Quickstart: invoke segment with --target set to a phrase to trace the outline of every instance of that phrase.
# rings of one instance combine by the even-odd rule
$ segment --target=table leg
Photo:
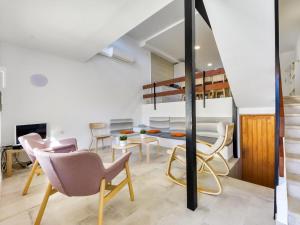
[[[112,148],[112,162],[116,161],[115,160],[115,150],[116,149]]]
[[[7,160],[6,164],[7,162],[7,167],[6,176],[8,177],[12,176],[12,154],[7,152],[6,153]]]
[[[160,155],[161,153],[161,147],[159,141],[157,139],[157,154]]]
[[[147,144],[147,154],[146,152],[147,156],[147,160],[146,158],[147,163],[150,163],[150,144]]]
[[[140,155],[140,159],[141,161],[143,157],[142,150],[142,144],[139,144],[139,149]]]

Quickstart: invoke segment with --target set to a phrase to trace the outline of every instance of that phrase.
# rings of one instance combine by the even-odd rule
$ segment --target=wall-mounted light
[[[198,45],[197,44],[194,48],[195,50],[199,50],[201,47]]]
[[[208,63],[207,65],[208,67],[212,67],[214,65],[212,63]]]
[[[48,83],[48,78],[45,76],[41,74],[33,74],[35,75],[31,75],[30,80],[31,84],[36,87],[43,87],[47,85]]]

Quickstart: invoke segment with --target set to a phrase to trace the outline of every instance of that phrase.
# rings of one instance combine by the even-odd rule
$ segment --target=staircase
[[[300,225],[300,96],[290,96],[284,97],[285,115],[285,140],[286,162],[287,183],[288,199],[288,217],[289,225]]]

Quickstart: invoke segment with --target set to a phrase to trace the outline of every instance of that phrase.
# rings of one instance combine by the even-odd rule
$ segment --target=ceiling
[[[15,44],[24,47],[31,48],[60,55],[78,59],[83,61],[87,60],[118,39],[149,17],[171,2],[173,0],[152,0],[150,5],[148,0],[45,0],[0,0],[0,42],[5,42]]]
[[[140,45],[148,49],[171,62],[176,63],[184,60],[185,56],[184,41],[184,5],[182,0],[176,0],[171,3],[139,25],[128,33],[129,36],[138,41]],[[210,29],[200,15],[197,12],[196,17],[196,45],[200,45],[200,49],[196,51],[196,67],[201,70],[207,70],[222,67],[222,63],[212,31]],[[212,67],[207,66],[208,63],[213,63]]]
[[[279,2],[280,18],[280,51],[282,52],[291,51],[296,49],[297,40],[300,36],[300,1],[298,0],[280,0]]]

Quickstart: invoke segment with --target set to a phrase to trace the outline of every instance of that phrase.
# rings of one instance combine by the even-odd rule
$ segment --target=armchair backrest
[[[31,133],[26,135],[25,135],[18,138],[19,141],[25,151],[32,162],[34,162],[36,158],[34,153],[33,150],[33,149],[37,148],[38,149],[43,149],[48,147],[48,144],[43,140],[39,134],[35,133]]]
[[[232,142],[233,139],[234,125],[233,123],[226,124],[222,122],[220,122],[219,124],[218,122],[217,128],[218,134],[219,136],[217,140],[211,147],[211,152],[214,153],[222,150],[225,146],[229,146]]]
[[[68,196],[86,196],[95,194],[99,192],[100,184],[101,180],[105,175],[105,169],[103,165],[102,161],[99,156],[95,153],[90,152],[86,151],[79,151],[67,153],[52,153],[40,151],[35,151],[35,154],[39,163],[50,182],[55,189],[60,192]]]

